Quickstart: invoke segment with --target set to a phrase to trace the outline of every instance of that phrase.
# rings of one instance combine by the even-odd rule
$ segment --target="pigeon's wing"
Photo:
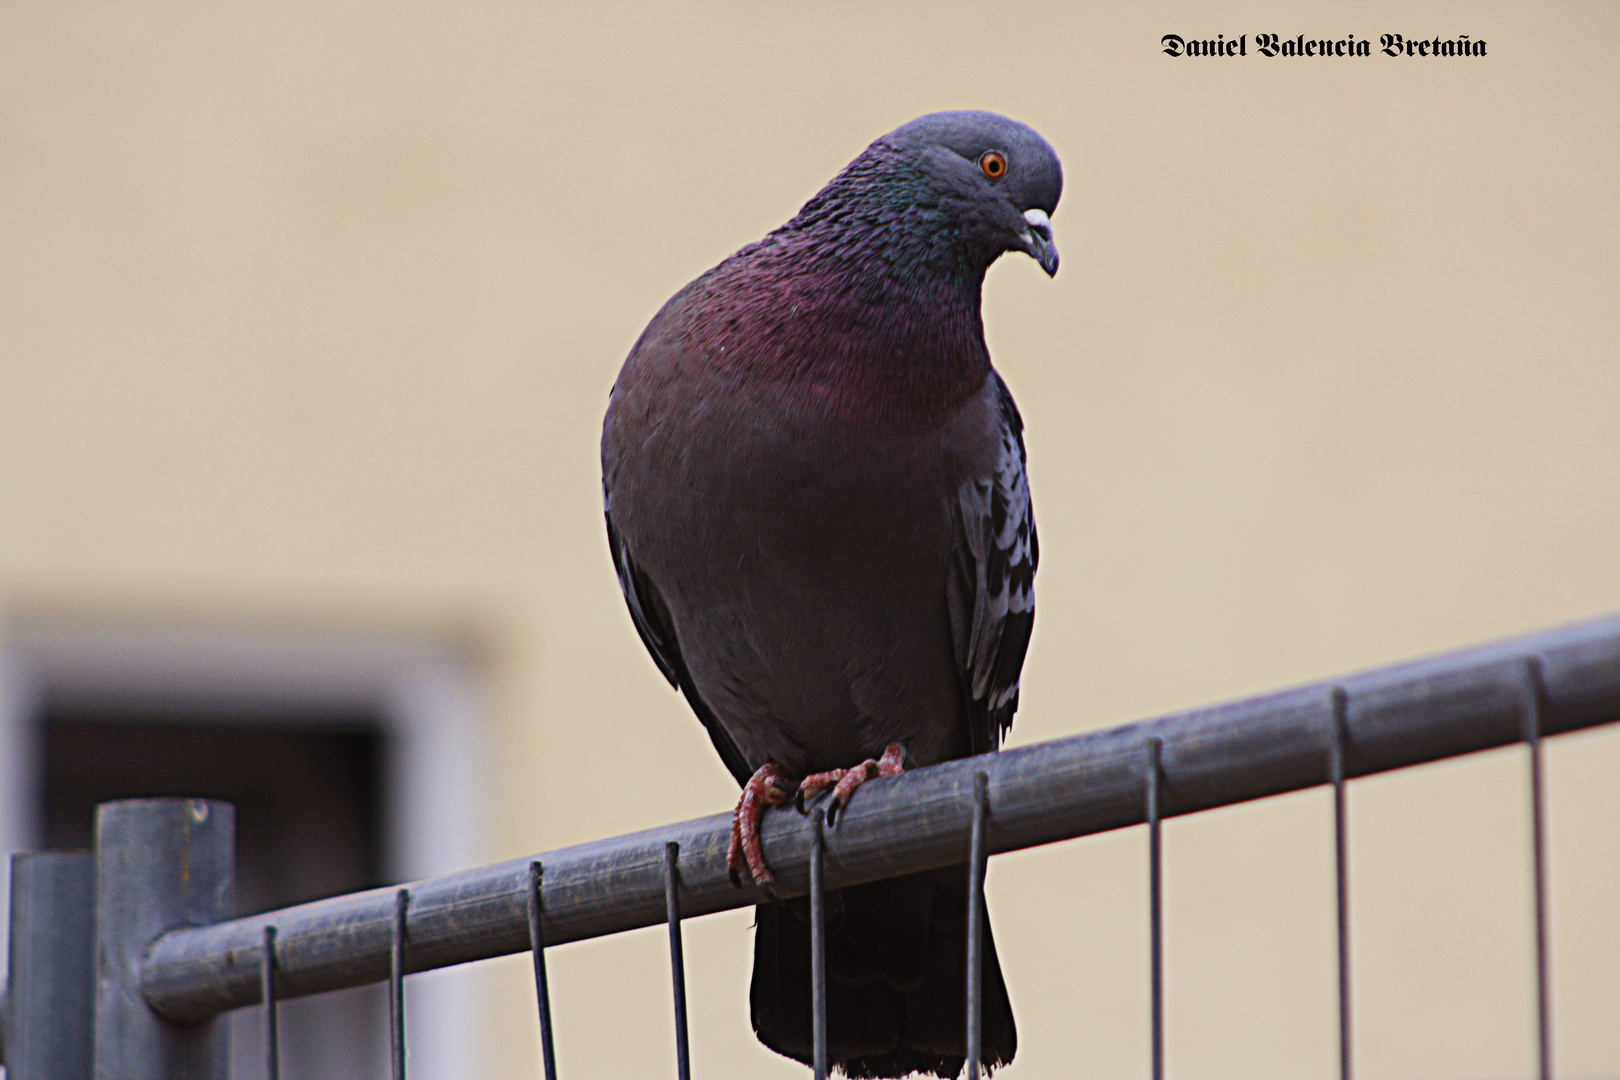
[[[685,663],[667,608],[653,583],[638,568],[613,522],[610,510],[604,509],[611,553],[620,586],[638,634],[659,668],[672,685],[681,691],[707,730],[712,742],[727,768],[741,785],[747,781],[752,771],[712,710],[698,693]],[[604,505],[609,502],[604,484]]]
[[[960,485],[955,502],[956,536],[948,602],[956,651],[969,718],[971,748],[975,754],[995,750],[1009,727],[1018,704],[1020,674],[1034,621],[1033,582],[1038,560],[1038,542],[1027,481],[1022,418],[1000,375],[992,372],[1000,439],[993,473],[971,477]]]

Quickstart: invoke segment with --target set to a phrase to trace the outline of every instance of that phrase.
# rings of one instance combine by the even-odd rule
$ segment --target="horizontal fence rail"
[[[968,861],[976,772],[988,779],[987,851],[1002,852],[1142,823],[1148,815],[1146,780],[1153,766],[1156,820],[1328,783],[1334,754],[1346,779],[1523,741],[1531,713],[1544,737],[1620,719],[1620,616],[1428,659],[870,781],[822,837],[824,887],[834,888]],[[140,985],[148,1004],[171,1019],[193,1021],[262,1001],[261,957],[266,927],[276,927],[275,992],[282,999],[388,979],[392,961],[411,973],[531,949],[531,866],[544,867],[538,929],[548,946],[658,924],[668,918],[667,844],[679,844],[679,911],[684,918],[761,902],[763,893],[731,884],[726,866],[730,814],[716,815],[409,884],[407,950],[401,959],[394,950],[398,889],[390,886],[221,923],[172,931],[155,941],[140,966]],[[807,892],[809,857],[816,831],[808,817],[784,808],[767,814],[762,832],[780,896]]]

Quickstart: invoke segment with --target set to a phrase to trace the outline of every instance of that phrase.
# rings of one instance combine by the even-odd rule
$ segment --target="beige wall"
[[[1069,187],[1054,222],[1065,265],[1054,283],[1018,259],[991,273],[985,308],[993,354],[1023,406],[1045,559],[1016,744],[1620,609],[1619,9],[1611,5],[1063,6],[8,3],[0,9],[0,619],[445,634],[475,645],[494,700],[486,857],[508,856],[723,809],[735,793],[699,728],[644,655],[619,599],[602,537],[596,446],[607,390],[627,346],[674,288],[781,221],[869,140],[922,111],[995,108],[1038,126],[1065,159]],[[1532,1041],[1522,755],[1508,751],[1353,785],[1352,804],[1358,1076],[1370,1079],[1528,1076]],[[1170,1067],[1183,1077],[1329,1077],[1334,1064],[1328,800],[1318,791],[1174,822],[1167,833]],[[993,912],[1024,1040],[1013,1078],[1143,1075],[1146,1037],[1143,837],[1135,830],[997,859]],[[1561,739],[1550,749],[1557,1054],[1566,1076],[1620,1075],[1620,730]],[[662,943],[651,930],[554,953],[560,1067],[570,1077],[660,1076],[671,1068]],[[690,926],[694,1058],[700,1075],[802,1076],[754,1044],[745,1019],[749,916],[738,912]],[[1488,58],[1284,60],[1253,56],[1254,32],[1370,37],[1388,31],[1486,38]],[[523,963],[490,963],[486,1039],[467,1051],[483,1076],[538,1074]],[[1251,34],[1245,59],[1169,59],[1157,38]]]

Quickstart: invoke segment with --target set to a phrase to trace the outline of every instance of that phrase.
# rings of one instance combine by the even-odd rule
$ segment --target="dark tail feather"
[[[830,1062],[851,1078],[898,1078],[920,1071],[949,1079],[959,1075],[965,1060],[965,996],[967,869],[956,867],[838,890],[827,894],[828,1037]],[[808,899],[801,898],[782,904],[757,906],[755,956],[751,996],[752,1025],[767,1047],[806,1064],[811,1063],[810,933]],[[986,919],[982,992],[984,1066],[989,1069],[1012,1061],[1016,1048],[1015,1022]]]

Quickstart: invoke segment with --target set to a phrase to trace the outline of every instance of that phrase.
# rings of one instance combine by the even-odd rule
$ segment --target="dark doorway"
[[[48,701],[43,728],[45,846],[61,851],[91,847],[95,804],[115,799],[147,797],[204,797],[232,802],[237,808],[237,914],[246,914],[381,884],[381,741],[378,717],[362,714],[275,716],[166,708],[113,708]],[[385,1044],[385,1000],[380,987],[367,987],[286,1003],[281,1014],[285,1074],[322,1080],[378,1073]],[[233,1075],[252,1077],[262,1073],[262,1010],[249,1007],[233,1018]]]

